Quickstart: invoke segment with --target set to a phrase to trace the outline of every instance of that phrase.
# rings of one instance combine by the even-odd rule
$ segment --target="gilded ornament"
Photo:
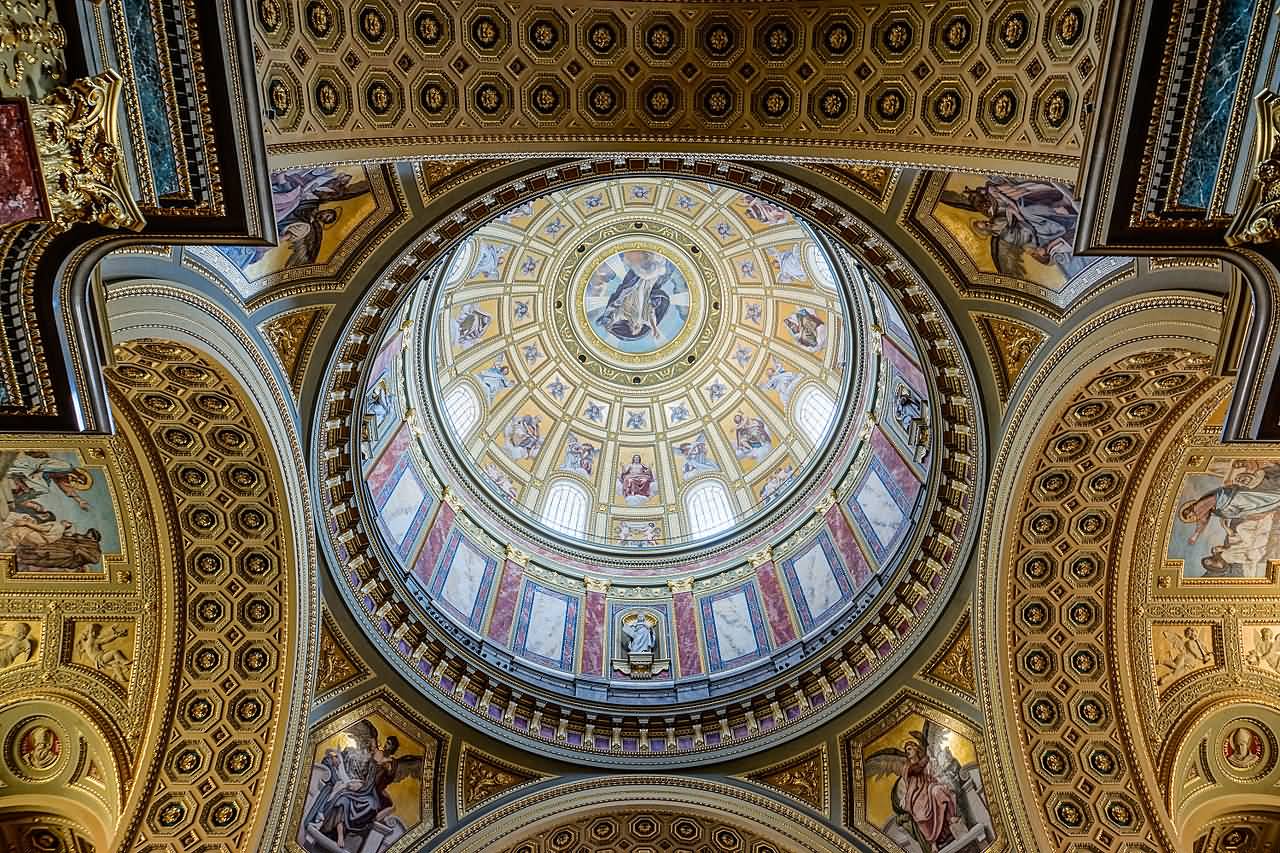
[[[9,0],[0,13],[0,73],[3,77],[3,95],[30,95],[41,90],[46,81],[59,79],[64,65],[63,51],[67,42],[66,31],[50,13],[50,4],[34,0]]]
[[[974,670],[974,655],[970,617],[966,614],[954,631],[944,652],[923,673],[970,696],[976,696],[976,682]],[[1035,670],[1039,665],[1032,660],[1034,653],[1027,658],[1029,668]],[[1043,669],[1048,670],[1048,660],[1042,653],[1038,653],[1043,659]]]
[[[1252,155],[1254,166],[1252,177],[1238,206],[1238,211],[1225,235],[1228,245],[1265,244],[1280,239],[1280,96],[1267,88],[1255,97],[1255,107],[1257,118]]]
[[[793,759],[747,774],[744,778],[777,790],[815,810],[825,812],[829,805],[826,781],[828,776],[826,749],[821,746]]]
[[[67,229],[78,222],[88,222],[111,228],[141,229],[146,224],[126,174],[117,118],[123,80],[111,69],[96,76],[77,80],[68,86],[55,89],[42,101],[31,106],[33,130],[41,160],[54,227]]]

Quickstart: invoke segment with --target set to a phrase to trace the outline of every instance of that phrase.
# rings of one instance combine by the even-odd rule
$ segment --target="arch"
[[[589,508],[591,504],[590,496],[584,487],[570,479],[558,479],[551,484],[544,500],[542,514],[543,521],[554,529],[570,535],[581,535],[586,532]]]
[[[275,849],[283,845],[284,815],[306,775],[301,771],[302,748],[307,732],[305,709],[311,705],[315,679],[318,608],[315,535],[310,490],[296,422],[296,409],[286,378],[269,353],[266,342],[242,320],[208,298],[190,291],[186,286],[158,279],[124,279],[107,285],[107,319],[122,358],[137,359],[136,349],[149,339],[189,349],[172,357],[201,363],[215,372],[214,386],[251,416],[240,425],[252,432],[255,444],[260,449],[278,513],[282,577],[289,579],[280,589],[277,607],[287,618],[287,630],[281,641],[277,713],[282,716],[266,746],[260,774],[267,781],[246,831],[249,846]],[[158,352],[154,353],[157,371],[167,367]],[[208,429],[214,429],[218,419],[211,419]]]
[[[728,490],[723,482],[717,479],[705,479],[694,484],[686,493],[684,501],[690,528],[687,532],[692,538],[708,536],[726,529],[733,525],[734,517],[733,505]]]
[[[796,424],[814,447],[818,447],[826,435],[835,414],[836,406],[835,399],[820,385],[809,383],[804,386],[796,396],[793,411],[793,416]]]
[[[612,829],[609,839],[624,840],[633,827],[641,824],[648,833],[674,831],[681,847],[699,835],[714,848],[766,851],[794,851],[798,853],[851,853],[857,848],[833,830],[774,799],[722,783],[686,777],[633,776],[622,782],[606,778],[594,778],[541,790],[460,827],[436,849],[442,853],[474,853],[516,850],[544,850],[541,840],[572,833],[587,845]],[[711,833],[728,832],[724,839]],[[683,832],[675,824],[685,822]]]
[[[480,400],[471,386],[464,382],[459,382],[446,393],[443,399],[443,405],[446,417],[452,426],[457,437],[464,442],[468,435],[480,421],[482,412]]]

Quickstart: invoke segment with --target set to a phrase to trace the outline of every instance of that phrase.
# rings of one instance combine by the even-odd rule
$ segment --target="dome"
[[[351,453],[360,478],[351,502],[332,505],[332,540],[354,589],[372,589],[382,601],[366,625],[404,675],[471,722],[589,762],[623,752],[660,763],[752,748],[812,719],[804,713],[755,722],[754,698],[794,690],[800,668],[827,685],[832,709],[869,691],[909,649],[943,599],[967,530],[970,462],[951,417],[972,417],[952,333],[904,261],[850,215],[835,219],[827,200],[780,196],[775,178],[622,169],[596,161],[568,181],[555,171],[508,184],[405,253],[353,323],[346,360],[333,364],[332,406],[353,400],[360,427],[344,451],[340,432],[322,435],[323,454]],[[673,733],[714,722],[717,733],[705,740]],[[940,405],[939,386],[955,404]]]
[[[859,364],[848,368],[850,321],[832,260],[804,223],[779,205],[726,186],[669,178],[593,182],[522,203],[479,229],[453,256],[430,312],[428,367],[432,398],[441,406],[453,445],[491,494],[549,533],[585,544],[636,549],[681,546],[740,530],[793,490],[825,448],[837,413],[850,409],[848,380],[860,378]]]

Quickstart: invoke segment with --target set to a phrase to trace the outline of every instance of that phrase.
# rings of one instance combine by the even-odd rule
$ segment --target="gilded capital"
[[[1236,215],[1225,235],[1226,242],[1231,245],[1272,243],[1280,238],[1280,96],[1269,90],[1262,90],[1255,99],[1257,119],[1252,157],[1253,163],[1252,178],[1245,192]]]
[[[693,577],[668,580],[668,587],[672,594],[691,592],[693,584]]]
[[[70,85],[53,90],[47,98],[31,107],[34,134],[46,185],[51,216],[55,227],[66,228],[81,222],[93,223],[110,228],[141,230],[145,222],[126,173],[118,122],[119,104],[122,92],[122,80],[115,71],[109,69],[101,74],[73,81]]]

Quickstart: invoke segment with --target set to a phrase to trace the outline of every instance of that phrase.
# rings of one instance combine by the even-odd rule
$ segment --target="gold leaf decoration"
[[[974,318],[983,338],[996,380],[1001,403],[1006,403],[1012,390],[1023,370],[1048,336],[1042,331],[1012,318],[975,313]]]
[[[277,354],[282,368],[289,379],[295,396],[300,395],[302,381],[314,342],[314,333],[319,329],[330,310],[330,306],[319,306],[286,312],[275,316],[261,324],[260,329]]]
[[[825,746],[820,745],[812,750],[780,763],[769,766],[744,775],[747,780],[766,786],[820,812],[826,812],[829,807],[827,756]]]
[[[326,610],[321,627],[319,655],[317,665],[317,693],[324,694],[350,683],[365,673],[364,667],[358,662],[342,640],[337,630],[331,623],[331,618]]]
[[[970,615],[966,612],[943,645],[941,653],[935,656],[926,667],[923,674],[926,678],[955,689],[970,698],[976,697],[976,685],[974,669],[974,657]]]
[[[469,744],[464,744],[459,764],[458,801],[459,815],[465,814],[505,793],[546,778],[546,775],[502,760],[483,752]]]

